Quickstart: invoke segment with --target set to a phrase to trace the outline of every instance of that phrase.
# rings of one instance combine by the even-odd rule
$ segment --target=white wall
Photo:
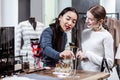
[[[0,27],[1,25],[1,0],[0,1]]]
[[[104,6],[106,10],[107,13],[115,13],[116,6],[115,3],[116,5],[116,0],[100,0],[100,4]]]
[[[44,19],[46,27],[47,26],[51,23],[53,19],[55,19],[58,15],[64,8],[72,5],[71,1],[72,2],[71,0],[44,0],[44,4],[43,7],[44,5],[44,10],[45,10],[43,15],[45,18]]]
[[[4,26],[16,26],[18,23],[18,0],[1,0],[1,25]]]
[[[57,11],[58,9],[58,14],[66,7],[71,7],[72,5],[72,0],[57,0],[58,4],[58,8]]]
[[[45,11],[45,15],[44,13],[45,21],[45,25],[48,26],[51,22],[52,24],[53,19],[55,19],[55,0],[44,0],[45,2],[44,1],[45,5],[45,9],[44,7]]]
[[[31,4],[30,9],[30,15],[31,17],[35,17],[36,19],[37,20],[43,23],[44,23],[44,15],[43,17],[44,9],[44,0],[31,0],[31,2],[30,6]]]
[[[31,15],[29,16],[33,17],[36,17],[37,20],[43,23],[44,23],[45,27],[49,27],[48,26],[52,21],[55,17],[55,9],[56,11],[55,2],[57,0],[31,0]]]

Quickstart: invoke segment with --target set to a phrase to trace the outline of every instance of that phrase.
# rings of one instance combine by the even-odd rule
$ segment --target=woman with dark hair
[[[67,59],[74,57],[74,56],[73,52],[69,51],[70,50],[65,50],[65,46],[67,41],[67,37],[66,32],[70,30],[74,27],[75,27],[76,24],[78,19],[78,14],[76,10],[77,9],[75,9],[71,7],[68,7],[64,9],[59,15],[55,22],[55,23],[50,24],[50,27],[46,28],[43,32],[40,39],[41,39],[40,42],[40,44],[43,50],[43,63],[47,66],[52,67],[56,67],[54,66],[58,63],[59,59],[65,58],[69,58]]]
[[[103,24],[106,16],[106,12],[104,7],[100,5],[96,5],[98,6],[94,6],[90,8],[87,12],[86,17],[87,15],[86,19],[86,23],[88,28],[82,31],[82,51],[79,51],[76,56],[81,60],[81,62],[79,66],[79,68],[82,68],[84,70],[100,72],[101,70],[101,64],[104,56],[106,59],[109,67],[111,68],[113,67],[114,59],[113,42],[114,42],[111,34],[105,29]]]

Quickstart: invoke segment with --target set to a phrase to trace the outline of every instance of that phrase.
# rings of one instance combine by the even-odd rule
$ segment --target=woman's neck
[[[99,26],[91,29],[94,31],[102,31],[104,29],[102,25]]]

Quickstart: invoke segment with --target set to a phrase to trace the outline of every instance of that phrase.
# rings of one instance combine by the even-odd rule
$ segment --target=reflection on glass
[[[73,59],[65,59],[59,60],[59,63],[57,64],[56,65],[54,74],[58,74],[56,75],[61,78],[65,78],[65,80],[67,80],[71,79],[69,80],[74,79],[72,80],[76,79],[74,80],[80,80],[80,76],[77,75],[77,63],[78,61],[77,60],[79,59],[75,58],[73,63]],[[76,53],[81,49],[78,48],[77,47],[75,53]],[[72,48],[71,50],[73,50]]]
[[[70,73],[72,69],[72,59],[62,59],[64,60],[59,60],[59,62],[60,63],[56,64],[55,72],[61,72],[66,73]]]
[[[25,62],[23,62],[23,71],[25,72],[29,72],[29,68],[30,70],[29,66],[28,55],[28,53],[24,56],[25,58]]]
[[[28,72],[29,70],[29,62],[23,62],[23,70],[24,72]]]

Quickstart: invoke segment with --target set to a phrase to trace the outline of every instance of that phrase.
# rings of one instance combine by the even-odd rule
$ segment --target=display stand
[[[0,78],[2,76],[11,75],[14,71],[14,57],[13,59],[14,55],[14,27],[0,27]]]

